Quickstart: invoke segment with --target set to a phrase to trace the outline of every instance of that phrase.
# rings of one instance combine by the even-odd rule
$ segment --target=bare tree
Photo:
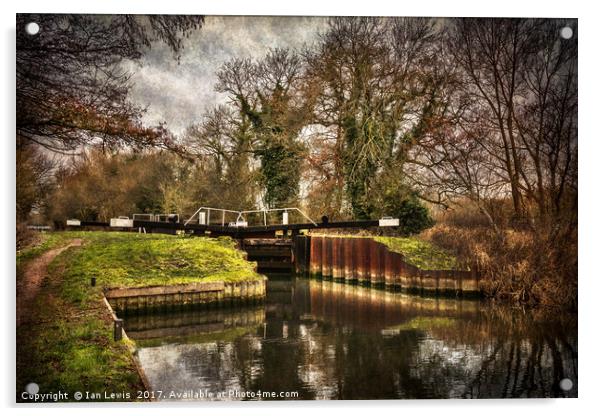
[[[230,207],[234,209],[249,209],[255,205],[257,195],[253,167],[252,137],[251,124],[246,118],[241,118],[238,112],[230,106],[223,105],[215,108],[207,114],[202,122],[189,128],[185,136],[185,143],[188,152],[194,154],[202,169],[209,187],[200,191],[203,195],[197,195],[204,203]]]
[[[494,223],[492,202],[511,198],[515,218],[553,223],[566,214],[574,226],[576,219],[576,126],[577,104],[576,71],[576,39],[564,40],[559,36],[560,29],[569,22],[526,19],[460,19],[452,21],[449,34],[448,74],[444,93],[447,98],[445,109],[440,115],[441,122],[431,128],[418,146],[413,148],[405,170],[416,185],[436,202],[445,204],[455,197],[468,196],[490,220]]]
[[[57,164],[56,160],[50,155],[46,155],[42,152],[36,146],[24,144],[20,144],[17,149],[16,156],[16,206],[17,220],[22,221],[27,220],[30,213],[34,210],[39,212],[43,210],[47,202],[47,196],[52,189],[54,184],[53,171]]]
[[[576,227],[577,189],[577,53],[576,26],[572,39],[564,39],[559,36],[561,29],[571,22],[562,21],[545,21],[538,25],[536,41],[537,53],[530,55],[525,77],[526,91],[523,104],[517,108],[514,115],[519,139],[527,154],[530,167],[525,176],[523,192],[530,201],[534,201],[538,211],[538,219],[555,223],[566,218]]]
[[[143,110],[128,100],[130,74],[123,70],[122,63],[125,59],[136,60],[156,41],[166,42],[177,57],[182,45],[182,38],[192,30],[200,28],[203,22],[203,16],[63,15],[41,14],[18,14],[17,19],[17,134],[54,152],[70,152],[85,144],[99,142],[107,146],[129,145],[139,147],[158,145],[168,146],[173,145],[169,132],[162,126],[144,127],[139,119]],[[41,31],[33,36],[24,31],[27,22],[37,22]]]

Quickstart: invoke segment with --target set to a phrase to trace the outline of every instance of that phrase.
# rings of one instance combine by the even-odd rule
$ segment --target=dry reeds
[[[543,230],[536,231],[505,228],[497,233],[490,227],[481,225],[475,226],[475,220],[468,218],[460,225],[453,221],[443,222],[422,233],[422,238],[429,240],[439,246],[452,251],[464,262],[472,268],[476,268],[484,279],[483,287],[487,295],[494,298],[535,305],[558,306],[576,310],[577,302],[577,240],[576,231],[560,233]]]

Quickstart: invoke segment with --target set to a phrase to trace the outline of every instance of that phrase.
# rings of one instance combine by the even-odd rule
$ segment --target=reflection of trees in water
[[[257,391],[257,390],[278,392],[283,391],[295,391],[299,393],[300,398],[307,399],[314,399],[314,393],[300,377],[299,368],[308,362],[310,355],[307,350],[310,344],[303,342],[280,342],[268,339],[262,343],[260,360],[262,371],[249,383],[244,385],[247,390]]]
[[[364,321],[371,318],[373,326],[378,327],[378,320],[374,320],[382,308],[382,302],[373,305],[374,295],[368,303],[349,296],[348,289],[339,293],[326,289],[332,285],[320,284],[312,292],[312,305],[317,306],[317,314],[324,320],[354,325],[356,321],[360,327],[349,334],[343,330],[336,333],[337,357],[333,365],[337,370],[338,398],[364,398],[403,397],[407,398],[444,397],[549,397],[576,396],[577,390],[576,315],[558,316],[546,310],[526,311],[484,303],[472,313],[454,313],[453,325],[434,325],[414,330],[407,328],[397,335],[383,338],[370,334]],[[385,322],[406,322],[411,316],[451,316],[438,308],[425,310],[423,302],[416,302],[417,310],[407,303],[395,311],[387,301]],[[559,389],[559,381],[569,377],[574,383],[573,391],[566,393]],[[357,306],[369,313],[357,321]]]
[[[484,328],[489,336],[490,351],[484,353],[479,368],[466,385],[466,390],[462,397],[575,397],[577,392],[576,316],[550,317],[539,312],[531,313],[513,313],[500,308],[491,308],[483,314],[486,318],[485,323],[476,324],[477,328]],[[564,377],[573,380],[574,386],[570,392],[565,392],[560,389],[559,384]]]
[[[232,344],[218,341],[214,343],[199,344],[194,346],[194,348],[187,348],[182,350],[178,361],[189,375],[200,381],[198,386],[190,386],[190,388],[206,388],[213,392],[224,391],[230,389],[235,389],[239,387],[239,383],[240,375],[237,370],[238,366],[236,360],[237,355]]]
[[[420,330],[409,330],[377,342],[356,332],[343,341],[348,352],[345,356],[337,358],[347,361],[343,374],[339,373],[339,384],[343,386],[341,398],[434,398],[457,397],[475,398],[494,397],[561,397],[565,394],[559,389],[559,381],[566,377],[576,381],[576,363],[572,354],[553,336],[534,336],[530,338],[512,338],[494,337],[476,344],[464,345],[426,338]],[[568,395],[576,395],[576,387]]]
[[[423,342],[420,348],[422,352],[417,369],[423,382],[428,379],[433,368],[429,365],[439,357],[443,358],[439,367],[435,365],[433,369],[440,372],[435,378],[446,379],[446,384],[453,387],[448,396],[473,398],[480,397],[552,397],[577,396],[577,363],[576,342],[576,324],[574,316],[557,317],[535,312],[526,312],[497,307],[488,305],[475,319],[458,321],[452,326],[431,328],[427,330],[430,337],[441,342],[441,348],[436,348],[426,355],[423,350],[429,342]],[[559,387],[559,382],[564,378],[570,378],[576,384],[571,392],[565,393]]]
[[[258,391],[298,391],[302,399],[320,398],[343,399],[482,397],[555,397],[564,396],[557,383],[566,376],[576,381],[574,356],[555,336],[537,333],[528,338],[520,336],[489,333],[483,329],[492,323],[477,322],[462,322],[454,328],[460,339],[444,340],[453,328],[446,328],[443,334],[427,334],[421,330],[404,330],[393,336],[375,337],[373,333],[332,327],[324,322],[311,325],[288,322],[288,341],[283,342],[276,337],[262,341],[260,334],[238,338],[231,347],[217,345],[215,353],[204,356],[201,372],[206,379],[222,380],[221,388],[233,387],[230,377],[236,378],[242,390]],[[272,322],[273,327],[281,327],[282,322]],[[478,332],[481,340],[473,339]],[[181,357],[186,361],[193,357]]]
[[[576,396],[577,389],[576,317],[547,315],[541,312],[527,312],[486,304],[450,315],[448,311],[428,308],[422,302],[415,310],[406,304],[397,310],[388,302],[378,302],[378,307],[368,307],[369,299],[351,299],[348,292],[317,299],[313,293],[311,304],[304,299],[272,309],[266,315],[266,324],[258,326],[255,332],[228,341],[205,344],[204,348],[183,351],[180,358],[187,372],[193,372],[201,380],[211,380],[216,389],[236,388],[249,391],[297,391],[302,399],[341,399],[487,397],[561,397],[565,395]],[[358,308],[345,306],[351,301],[362,310],[384,318],[389,326],[385,336],[374,319],[358,316]],[[570,378],[576,386],[568,394],[560,390],[559,383],[562,378]]]
[[[470,398],[477,397],[560,397],[565,396],[559,386],[559,381],[566,377],[576,380],[576,374],[565,351],[560,350],[555,339],[546,337],[529,340],[514,339],[509,342],[499,338],[494,341],[495,347],[492,353],[481,361],[480,369],[467,383],[465,393],[461,396]],[[576,396],[576,391],[569,394]]]
[[[187,349],[180,354],[179,360],[187,372],[199,380],[212,380],[209,384],[201,382],[203,388],[208,388],[214,391],[225,391],[232,389],[255,392],[259,390],[266,392],[297,391],[302,399],[315,399],[315,393],[308,387],[309,383],[301,379],[299,368],[307,364],[311,359],[320,356],[309,352],[310,344],[306,342],[280,342],[281,334],[274,333],[283,326],[281,321],[268,323],[267,333],[272,335],[267,339],[263,339],[263,326],[258,327],[257,333],[245,335],[231,342],[219,342],[200,345],[193,349]],[[298,339],[299,326],[294,326],[288,334],[293,339]]]
[[[412,375],[415,354],[420,341],[420,335],[415,331],[405,331],[392,338],[381,338],[375,343],[373,338],[354,331],[346,338],[347,354],[337,358],[354,364],[346,365],[345,372],[341,375],[343,387],[340,398],[368,399],[402,397],[424,397],[425,390],[423,380],[417,379]]]

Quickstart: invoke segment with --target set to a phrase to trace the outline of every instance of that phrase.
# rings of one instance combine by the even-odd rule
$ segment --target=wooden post
[[[118,318],[114,320],[114,340],[119,342],[122,338],[123,334],[123,320]]]

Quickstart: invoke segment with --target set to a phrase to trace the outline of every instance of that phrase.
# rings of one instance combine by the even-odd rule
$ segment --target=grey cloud
[[[207,16],[204,27],[185,40],[179,64],[174,58],[170,50],[163,44],[154,44],[140,63],[127,63],[126,68],[134,73],[132,80],[132,100],[148,109],[143,121],[149,125],[165,122],[174,133],[181,134],[191,123],[200,121],[203,113],[218,104],[225,102],[225,96],[214,91],[216,72],[222,63],[235,57],[247,57],[258,58],[264,55],[269,48],[280,47],[299,48],[316,40],[318,32],[326,27],[327,18],[322,17],[246,16]]]

